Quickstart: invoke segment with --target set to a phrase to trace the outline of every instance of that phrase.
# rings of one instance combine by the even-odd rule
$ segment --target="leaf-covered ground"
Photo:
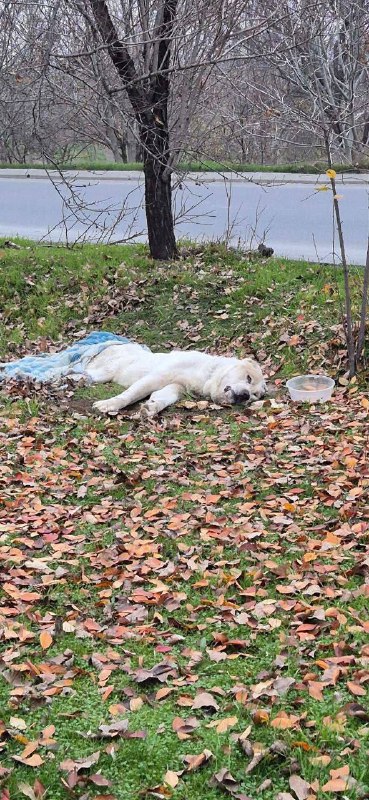
[[[0,800],[25,798],[131,800],[154,797],[177,800],[218,800],[222,797],[292,800],[368,797],[369,702],[368,409],[365,381],[346,385],[337,296],[340,286],[332,269],[282,261],[254,262],[211,248],[171,267],[155,268],[140,249],[90,247],[71,252],[51,247],[0,253],[2,290],[1,347],[6,356],[58,347],[97,327],[121,332],[154,346],[208,347],[219,352],[255,353],[269,374],[273,397],[255,410],[224,410],[189,398],[154,422],[142,424],[136,410],[105,419],[91,413],[91,398],[109,394],[111,387],[46,389],[14,384],[3,391],[1,415],[0,606]],[[289,403],[281,388],[286,376],[307,368],[326,370],[340,381],[332,403],[310,408]]]

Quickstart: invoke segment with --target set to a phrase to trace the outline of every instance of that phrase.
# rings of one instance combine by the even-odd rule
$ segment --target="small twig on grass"
[[[366,261],[364,269],[364,273],[360,319],[360,323],[356,349],[356,364],[361,358],[364,346],[366,330],[366,323],[367,307],[369,283],[369,236],[368,238],[367,250],[366,257]]]
[[[326,145],[327,157],[329,168],[327,174],[330,180],[333,199],[333,205],[337,228],[344,280],[346,323],[344,329],[347,347],[349,377],[354,377],[356,370],[355,345],[354,339],[352,316],[352,307],[349,274],[349,270],[347,262],[342,223],[336,186],[336,173],[332,166],[332,162],[329,141],[326,137]]]

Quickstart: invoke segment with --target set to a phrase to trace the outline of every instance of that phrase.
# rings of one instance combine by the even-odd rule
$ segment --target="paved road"
[[[332,260],[332,200],[329,192],[315,192],[316,179],[312,176],[268,176],[264,175],[253,177],[262,181],[262,185],[237,178],[231,181],[215,180],[205,176],[194,176],[176,191],[177,236],[195,239],[216,239],[224,237],[228,230],[233,242],[256,246],[260,240],[267,241],[279,256],[311,259],[327,262]],[[81,173],[74,183],[75,196],[60,182],[56,189],[44,174],[36,171],[28,178],[19,173],[0,171],[0,235],[10,237],[21,236],[37,240],[43,237],[52,241],[75,240],[83,236],[93,241],[115,221],[114,241],[136,234],[141,241],[145,240],[145,217],[143,207],[142,175],[135,173],[126,174],[106,173],[102,176]],[[368,230],[368,182],[361,177],[353,176],[344,179],[338,190],[343,196],[340,203],[349,258],[352,263],[361,264],[365,262],[366,245]],[[124,214],[118,219],[123,202]]]

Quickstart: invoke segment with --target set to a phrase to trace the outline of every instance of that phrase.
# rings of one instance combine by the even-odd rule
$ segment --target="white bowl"
[[[330,399],[335,385],[335,381],[329,377],[324,375],[304,375],[297,376],[287,381],[286,386],[289,392],[291,399],[295,401],[316,402],[318,401],[323,402]]]

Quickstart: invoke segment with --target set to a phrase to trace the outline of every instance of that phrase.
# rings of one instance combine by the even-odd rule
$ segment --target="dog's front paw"
[[[101,412],[106,413],[117,413],[120,407],[116,400],[114,398],[110,399],[97,401],[93,404],[93,407]]]
[[[144,419],[148,419],[152,418],[158,414],[160,410],[155,400],[149,398],[146,403],[142,405],[141,410],[141,415]]]

